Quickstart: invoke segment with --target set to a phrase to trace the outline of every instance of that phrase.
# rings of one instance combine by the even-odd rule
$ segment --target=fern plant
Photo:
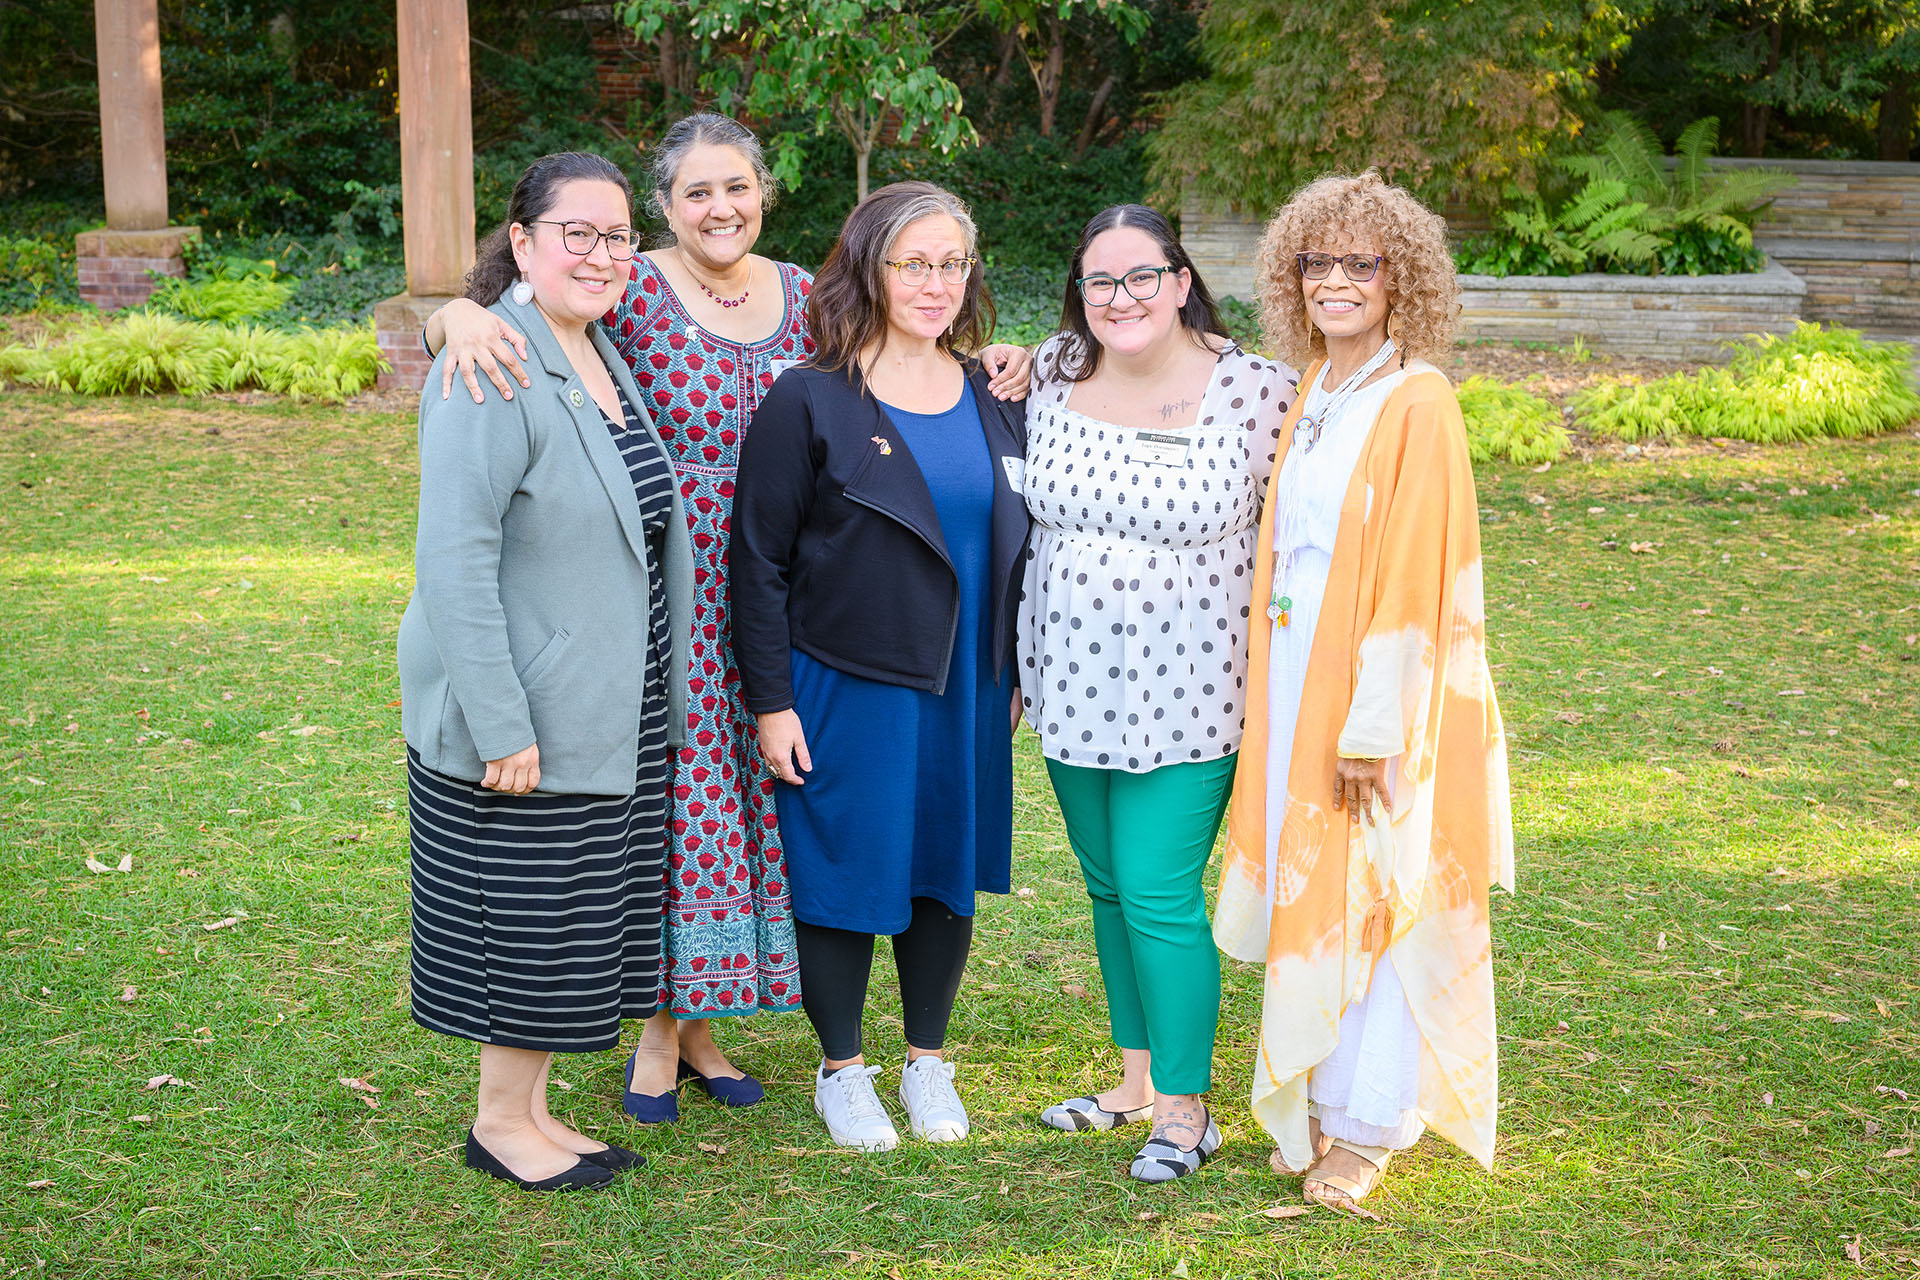
[[[1562,275],[1592,270],[1642,274],[1731,274],[1761,270],[1765,259],[1753,242],[1752,225],[1773,195],[1795,179],[1776,170],[1712,170],[1708,164],[1719,129],[1715,116],[1696,120],[1680,133],[1670,167],[1656,137],[1646,125],[1622,111],[1604,114],[1591,151],[1562,159],[1560,168],[1584,183],[1569,199],[1550,209],[1538,194],[1509,193],[1516,206],[1499,210],[1493,234],[1470,240],[1455,257],[1461,271],[1494,275]]]

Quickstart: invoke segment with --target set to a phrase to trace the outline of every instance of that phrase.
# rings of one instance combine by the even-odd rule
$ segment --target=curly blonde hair
[[[1301,369],[1326,354],[1324,338],[1309,320],[1296,254],[1308,251],[1331,251],[1337,243],[1362,246],[1381,255],[1389,309],[1389,332],[1406,358],[1438,359],[1452,344],[1459,290],[1453,261],[1447,245],[1445,222],[1404,189],[1387,183],[1371,168],[1359,175],[1325,175],[1302,188],[1275,214],[1264,231],[1257,254],[1258,295],[1265,334],[1279,357]]]

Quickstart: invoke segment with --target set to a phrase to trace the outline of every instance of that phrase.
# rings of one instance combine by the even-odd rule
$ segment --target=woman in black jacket
[[[747,708],[757,716],[760,746],[777,778],[776,799],[792,883],[804,1007],[823,1046],[814,1103],[837,1144],[882,1151],[899,1141],[862,1056],[861,1020],[875,935],[890,935],[900,976],[908,1051],[899,1091],[914,1135],[937,1142],[962,1139],[969,1126],[941,1048],[970,945],[975,892],[1007,892],[1011,849],[1011,732],[1020,707],[1011,672],[1014,621],[1028,520],[1022,494],[1023,408],[993,399],[978,364],[960,354],[982,344],[993,323],[967,206],[942,188],[915,181],[877,190],[851,212],[809,298],[813,362],[782,373],[754,416],[741,454],[729,555],[735,642]]]

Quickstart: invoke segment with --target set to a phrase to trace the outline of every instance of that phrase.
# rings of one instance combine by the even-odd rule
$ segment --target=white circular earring
[[[511,293],[512,302],[520,306],[526,306],[533,298],[533,288],[529,281],[523,278],[512,286]]]

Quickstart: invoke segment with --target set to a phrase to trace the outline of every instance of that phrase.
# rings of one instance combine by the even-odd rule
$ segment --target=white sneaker
[[[903,1071],[899,1094],[908,1112],[912,1133],[925,1140],[936,1142],[960,1141],[967,1137],[969,1130],[968,1115],[952,1083],[955,1067],[937,1056],[924,1055],[908,1062]]]
[[[882,1107],[871,1080],[882,1069],[876,1066],[847,1066],[828,1076],[823,1065],[816,1073],[814,1108],[826,1124],[832,1139],[836,1144],[872,1152],[891,1150],[899,1143],[898,1132]]]

